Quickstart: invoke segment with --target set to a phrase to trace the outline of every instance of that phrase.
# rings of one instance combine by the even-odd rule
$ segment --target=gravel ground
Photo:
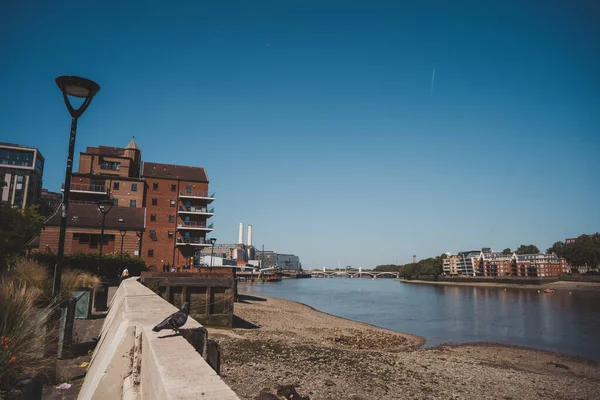
[[[434,349],[421,350],[424,339],[347,320],[319,312],[307,306],[290,301],[266,297],[242,296],[243,301],[235,304],[236,323],[238,327],[231,330],[209,329],[211,338],[220,342],[222,354],[221,376],[242,399],[384,399],[598,399],[600,391],[600,367],[597,363],[562,355],[528,349],[500,345],[479,343],[456,346],[445,345]]]

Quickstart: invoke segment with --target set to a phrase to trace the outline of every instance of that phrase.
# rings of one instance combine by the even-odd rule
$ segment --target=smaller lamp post
[[[217,240],[216,238],[208,238],[209,242],[211,245],[211,256],[210,269],[208,270],[212,271],[213,263],[213,257],[214,245]]]
[[[125,236],[127,232],[128,231],[124,229],[120,229],[119,231],[121,238],[120,260],[120,265],[119,278],[120,278],[123,271],[123,246],[124,236]]]
[[[113,206],[113,202],[98,202],[98,209],[102,215],[101,227],[100,242],[99,252],[98,267],[97,266],[98,271],[98,275],[100,275],[100,268],[103,249],[104,234],[106,214],[111,210]]]

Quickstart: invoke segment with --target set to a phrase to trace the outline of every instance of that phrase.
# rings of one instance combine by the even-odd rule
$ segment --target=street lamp
[[[211,258],[210,267],[210,271],[212,271],[213,261],[213,257],[214,245],[217,240],[216,238],[209,238],[208,240],[211,245]]]
[[[100,275],[100,267],[103,250],[103,244],[105,224],[106,214],[111,210],[113,206],[113,202],[98,202],[98,209],[102,214],[101,228],[100,241],[99,253],[98,266],[98,275]]]
[[[72,118],[70,136],[68,155],[66,166],[66,172],[64,186],[64,192],[62,208],[57,259],[54,272],[53,293],[54,299],[59,295],[64,254],[67,220],[68,206],[70,195],[70,190],[75,141],[76,137],[77,120],[84,112],[91,102],[95,94],[100,90],[100,86],[96,83],[90,80],[84,78],[72,76],[60,76],[55,81],[62,93],[65,104]],[[78,109],[74,109],[70,103],[67,95],[85,99]]]
[[[119,231],[121,238],[120,260],[120,265],[119,278],[120,278],[123,271],[123,245],[124,237],[127,232],[128,231],[124,229],[120,229]]]

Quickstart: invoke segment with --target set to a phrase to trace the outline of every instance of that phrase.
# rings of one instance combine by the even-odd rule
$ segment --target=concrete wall
[[[95,399],[101,400],[114,399],[238,399],[237,395],[228,387],[189,342],[181,336],[173,336],[171,331],[152,332],[152,328],[177,309],[137,281],[137,278],[130,278],[121,284],[112,301],[102,329],[100,339],[92,357],[88,372],[78,398],[82,400]],[[189,329],[202,327],[194,320],[189,318],[184,328]]]

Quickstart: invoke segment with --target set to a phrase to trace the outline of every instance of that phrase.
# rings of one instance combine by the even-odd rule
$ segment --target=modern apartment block
[[[208,234],[213,230],[213,225],[206,221],[214,215],[214,208],[210,206],[214,199],[214,193],[209,193],[208,187],[209,181],[205,168],[145,162],[142,175],[146,186],[146,200],[145,198],[147,235],[142,256],[148,266],[156,266],[159,270],[164,263],[177,267],[194,264],[202,249],[211,246],[206,239]]]
[[[8,203],[16,208],[21,208],[32,205],[38,204],[40,197],[42,186],[42,181],[44,166],[44,158],[37,149],[15,144],[0,142],[0,179],[4,181],[6,185],[0,188],[0,201]]]
[[[444,272],[450,275],[483,276],[507,276],[530,277],[548,277],[559,276],[571,271],[565,259],[559,257],[555,254],[527,254],[523,255],[514,253],[505,254],[488,249],[483,249],[480,251],[473,251],[461,252],[456,256],[451,256],[444,261]],[[451,267],[453,258],[456,257],[454,271]]]

